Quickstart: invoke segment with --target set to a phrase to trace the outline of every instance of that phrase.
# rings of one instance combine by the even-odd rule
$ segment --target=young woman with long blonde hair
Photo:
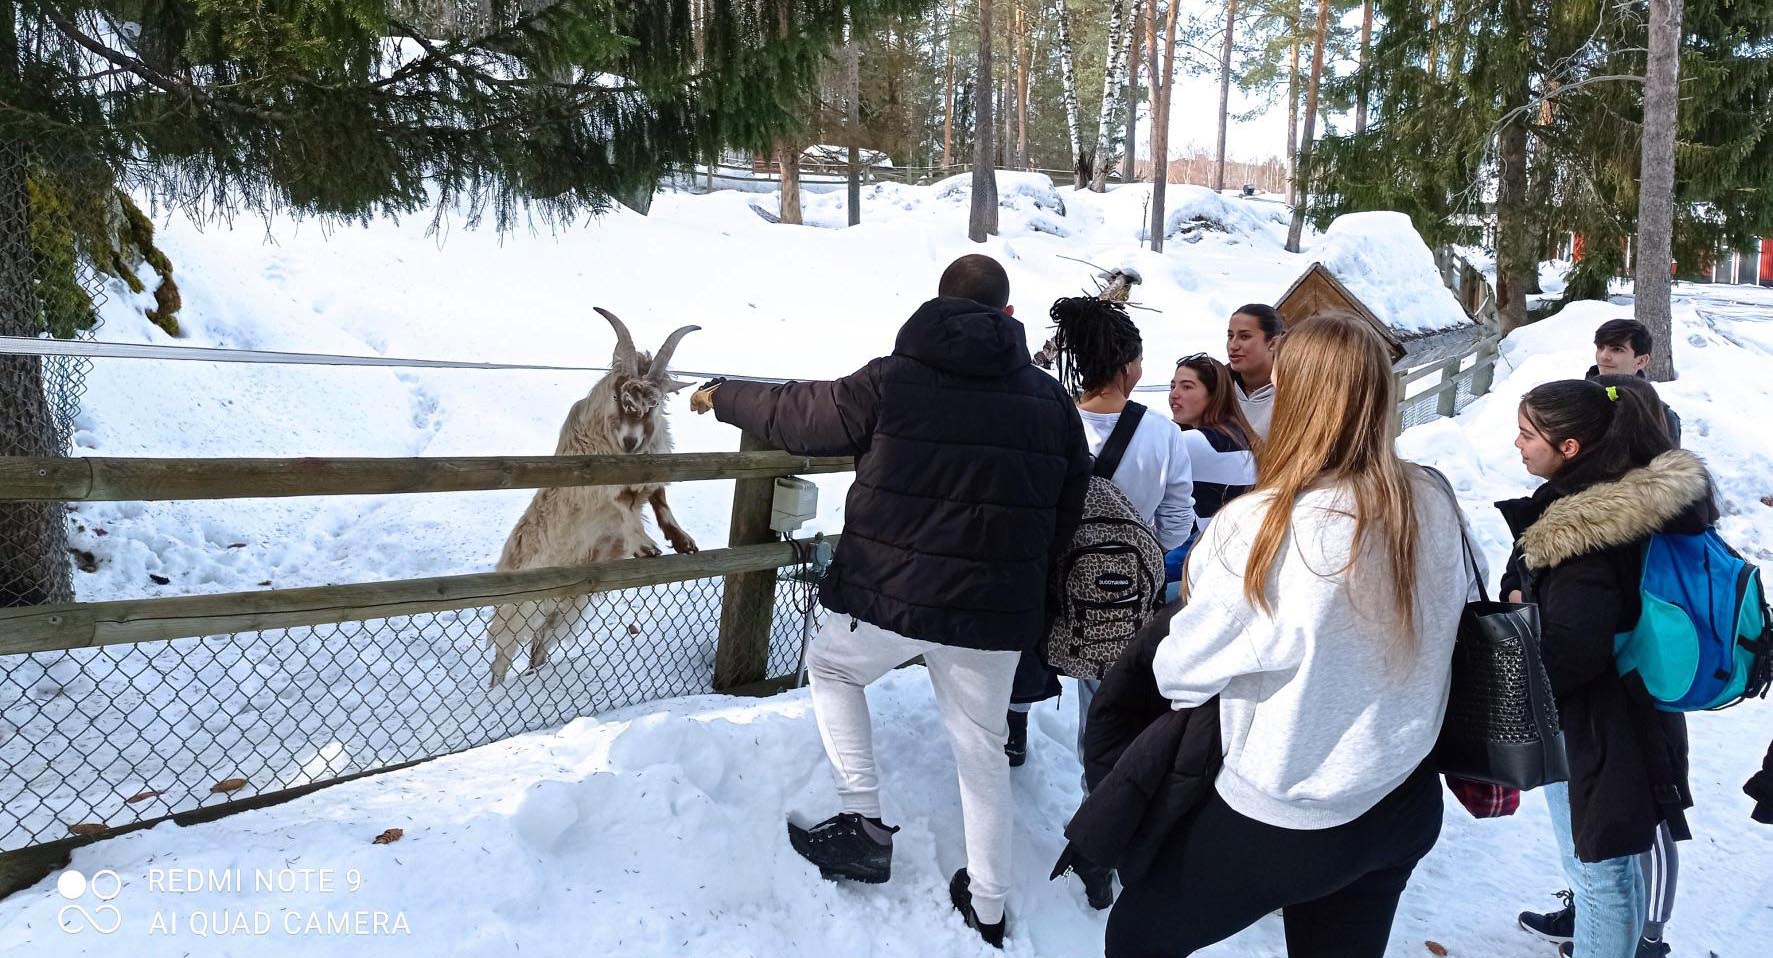
[[[1395,454],[1395,387],[1388,353],[1374,332],[1356,317],[1330,314],[1291,329],[1274,366],[1276,397],[1272,427],[1260,453],[1255,487],[1220,510],[1189,558],[1188,598],[1152,663],[1158,690],[1178,708],[1200,706],[1217,696],[1225,760],[1208,798],[1168,836],[1146,878],[1124,892],[1108,923],[1107,956],[1183,956],[1231,936],[1277,908],[1283,909],[1290,956],[1380,957],[1384,952],[1397,902],[1416,863],[1438,839],[1442,806],[1439,779],[1425,762],[1438,736],[1450,687],[1450,661],[1459,617],[1480,573],[1460,549],[1463,515],[1441,480]]]

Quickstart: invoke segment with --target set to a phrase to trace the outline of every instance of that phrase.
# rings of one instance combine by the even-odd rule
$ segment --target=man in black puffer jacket
[[[974,254],[957,260],[942,276],[938,297],[923,304],[899,332],[893,353],[838,381],[774,385],[729,381],[698,392],[691,405],[793,454],[858,456],[842,537],[820,600],[830,615],[806,657],[815,715],[835,776],[844,812],[810,829],[789,829],[795,847],[827,876],[879,883],[890,877],[891,829],[883,824],[864,688],[900,663],[923,656],[958,766],[968,865],[950,884],[956,907],[989,943],[1001,944],[1011,836],[1011,790],[1004,750],[1011,683],[1021,652],[1032,648],[1046,627],[1049,565],[1076,525],[1091,466],[1081,421],[1062,385],[1032,364],[1023,326],[1010,317],[1008,277],[996,261]]]

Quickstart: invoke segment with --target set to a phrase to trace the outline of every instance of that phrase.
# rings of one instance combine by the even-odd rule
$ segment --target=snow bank
[[[1166,220],[1165,239],[1178,238],[1188,243],[1197,243],[1210,233],[1226,234],[1226,242],[1260,242],[1276,246],[1282,241],[1272,228],[1287,222],[1286,208],[1273,203],[1245,200],[1196,185],[1171,184],[1165,191]],[[1140,231],[1140,240],[1149,239],[1149,228]]]
[[[1471,323],[1453,294],[1442,283],[1432,255],[1405,214],[1390,211],[1349,214],[1337,218],[1309,252],[1386,324],[1405,336],[1434,332]]]

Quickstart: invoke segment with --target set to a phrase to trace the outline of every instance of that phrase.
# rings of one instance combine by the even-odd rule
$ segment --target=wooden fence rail
[[[561,598],[700,579],[766,572],[773,570],[796,562],[804,546],[786,541],[582,566],[248,592],[33,606],[0,610],[0,654],[34,653],[396,617]],[[745,680],[760,680],[762,674],[747,674]],[[769,622],[762,623],[766,642]]]
[[[853,469],[853,459],[794,456],[780,451],[630,455],[387,458],[266,458],[240,459],[53,457],[0,457],[0,501],[142,501],[452,492],[574,486],[620,485],[723,479],[748,479],[844,472]]]

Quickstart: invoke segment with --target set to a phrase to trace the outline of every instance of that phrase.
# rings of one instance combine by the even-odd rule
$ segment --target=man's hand
[[[1518,604],[1523,603],[1523,595],[1521,590],[1517,589],[1510,592],[1507,601],[1511,603]]]
[[[693,412],[697,414],[705,414],[713,409],[713,395],[718,386],[717,384],[698,389],[691,397],[690,406]]]

